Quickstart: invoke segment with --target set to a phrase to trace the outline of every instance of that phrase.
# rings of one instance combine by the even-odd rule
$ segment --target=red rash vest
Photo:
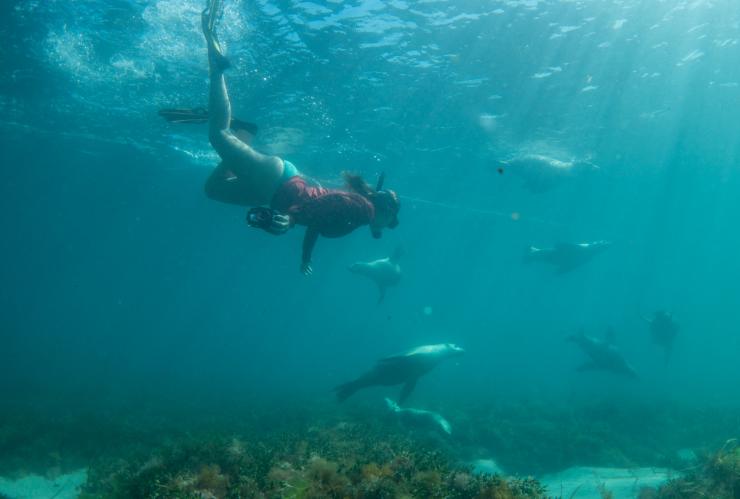
[[[374,218],[374,205],[364,197],[353,192],[309,186],[301,176],[295,176],[285,182],[279,187],[272,200],[271,207],[276,210],[290,215],[295,224],[306,226],[315,229],[321,235],[325,237],[340,237],[348,234],[358,227],[369,224]]]

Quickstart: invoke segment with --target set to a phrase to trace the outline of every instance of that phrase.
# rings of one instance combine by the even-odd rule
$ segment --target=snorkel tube
[[[385,179],[385,172],[381,172],[378,178],[376,185],[375,191],[378,192],[382,191]]]
[[[371,200],[375,206],[376,210],[380,209],[391,215],[385,226],[392,229],[398,225],[398,212],[400,209],[400,202],[396,193],[391,190],[383,190],[385,179],[385,172],[381,172],[377,181],[375,190],[371,196]],[[382,226],[371,227],[371,232],[373,237],[377,239],[382,237]]]

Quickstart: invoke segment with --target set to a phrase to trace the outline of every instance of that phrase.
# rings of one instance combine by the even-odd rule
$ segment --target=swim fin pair
[[[209,114],[207,109],[202,107],[196,108],[168,108],[159,110],[157,113],[170,123],[187,124],[200,124],[207,123],[209,118]],[[257,135],[258,127],[256,124],[244,121],[236,118],[232,118],[230,126],[231,130],[244,130],[253,135]]]

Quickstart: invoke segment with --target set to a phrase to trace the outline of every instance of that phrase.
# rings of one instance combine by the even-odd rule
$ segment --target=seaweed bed
[[[547,497],[546,492],[529,474],[540,474],[582,464],[625,467],[664,466],[684,471],[683,478],[671,481],[659,491],[644,491],[643,498],[740,497],[740,448],[729,437],[740,428],[738,410],[703,410],[658,406],[630,406],[601,403],[556,409],[528,404],[480,404],[445,408],[454,426],[453,438],[405,428],[381,409],[356,403],[338,410],[334,404],[294,404],[289,407],[282,403],[253,408],[172,408],[145,412],[76,410],[63,412],[28,408],[4,411],[0,416],[0,476],[20,476],[32,472],[46,474],[87,467],[90,477],[82,497],[178,497],[185,498],[288,497],[400,497]],[[511,477],[474,474],[469,462],[478,458],[494,458]],[[690,447],[698,455],[696,462],[686,462],[677,451]]]
[[[670,481],[656,493],[652,495],[645,495],[644,499],[649,499],[653,497],[660,499],[686,499],[717,498],[740,499],[740,447],[737,439],[731,439],[718,451],[706,457],[703,462],[686,471],[683,478]]]
[[[123,463],[113,461],[95,468],[88,489],[92,498],[100,494],[107,497],[350,497],[531,497],[542,493],[536,481],[527,479],[507,481],[495,476],[472,475],[468,470],[455,468],[441,453],[416,446],[413,441],[396,436],[389,436],[378,427],[341,423],[331,428],[309,428],[305,432],[276,434],[269,438],[249,441],[234,437],[215,436],[186,439],[163,446],[155,452]]]

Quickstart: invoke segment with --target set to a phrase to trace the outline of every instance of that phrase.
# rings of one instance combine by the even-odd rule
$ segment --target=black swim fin
[[[192,123],[196,124],[207,123],[209,117],[207,108],[195,108],[191,109],[183,108],[168,108],[166,109],[160,109],[158,113],[162,117],[169,122],[174,123]]]
[[[191,124],[200,124],[207,123],[209,119],[209,114],[207,109],[202,107],[196,108],[167,108],[158,110],[158,114],[170,123]],[[230,128],[234,131],[244,130],[252,135],[256,135],[258,131],[258,126],[253,123],[244,121],[237,118],[231,118]]]

